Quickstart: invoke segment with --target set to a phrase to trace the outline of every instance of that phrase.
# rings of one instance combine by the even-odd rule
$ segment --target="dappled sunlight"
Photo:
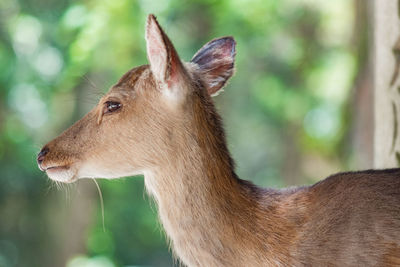
[[[333,107],[328,104],[322,106],[314,108],[307,113],[304,119],[304,128],[308,135],[314,138],[319,139],[327,140],[328,141],[336,136],[338,132],[339,128],[339,121],[340,115],[337,108]]]
[[[39,73],[41,75],[46,79],[54,78],[57,74],[58,75],[62,68],[63,64],[62,56],[61,55],[57,48],[51,47],[41,47],[34,59],[33,64],[35,68]]]
[[[47,121],[48,115],[46,104],[42,100],[40,96],[38,91],[34,85],[30,84],[17,84],[10,92],[8,100],[9,105],[17,111],[21,120],[26,125],[31,128],[38,128],[42,126]]]
[[[17,54],[25,55],[29,55],[35,52],[38,47],[39,43],[39,39],[42,33],[42,26],[38,19],[31,16],[23,15],[15,19],[15,21],[11,23],[11,27],[13,28],[9,30],[13,32],[13,47]]]

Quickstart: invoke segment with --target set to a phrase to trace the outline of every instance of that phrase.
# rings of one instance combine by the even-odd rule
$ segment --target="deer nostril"
[[[48,147],[44,147],[39,153],[37,157],[37,160],[38,164],[41,164],[43,161],[46,155],[46,153],[47,155],[49,151]]]

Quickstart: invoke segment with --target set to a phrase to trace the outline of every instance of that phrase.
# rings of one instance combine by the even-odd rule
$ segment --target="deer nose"
[[[43,161],[46,155],[47,153],[48,155],[49,149],[48,147],[44,147],[38,154],[37,159],[38,164],[40,165]]]

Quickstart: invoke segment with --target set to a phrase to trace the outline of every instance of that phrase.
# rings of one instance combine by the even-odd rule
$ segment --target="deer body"
[[[396,266],[400,264],[400,200],[400,170],[372,171],[336,174],[313,186],[281,190],[265,190],[257,188],[226,173],[230,181],[219,184],[214,175],[206,176],[202,170],[197,175],[186,172],[187,176],[177,177],[178,169],[164,170],[157,175],[145,176],[146,187],[156,196],[161,220],[166,231],[172,241],[177,255],[189,266]],[[152,179],[163,182],[153,184]]]
[[[157,202],[161,221],[176,254],[183,263],[190,266],[388,266],[400,265],[400,169],[344,173],[334,175],[312,186],[278,190],[262,189],[238,178],[234,171],[234,165],[227,148],[223,128],[210,96],[218,93],[233,73],[235,46],[233,38],[227,37],[214,40],[205,45],[188,64],[181,62],[174,48],[154,17],[150,14],[146,29],[147,51],[150,64],[133,69],[124,75],[119,81],[91,112],[43,148],[38,157],[38,165],[52,179],[64,182],[73,182],[79,178],[90,177],[116,178],[144,173],[146,188]]]

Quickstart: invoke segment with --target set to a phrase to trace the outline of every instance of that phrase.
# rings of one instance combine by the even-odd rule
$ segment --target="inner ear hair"
[[[193,57],[191,61],[192,63],[196,64],[198,69],[210,95],[214,96],[221,92],[226,83],[234,73],[234,63],[236,52],[236,43],[233,37],[229,36],[212,40],[204,45]]]
[[[158,80],[162,82],[167,82],[170,87],[177,80],[179,75],[180,75],[185,71],[178,55],[172,43],[159,24],[156,18],[152,13],[148,17],[146,29],[146,36],[148,56],[150,63],[151,68],[153,73]]]

